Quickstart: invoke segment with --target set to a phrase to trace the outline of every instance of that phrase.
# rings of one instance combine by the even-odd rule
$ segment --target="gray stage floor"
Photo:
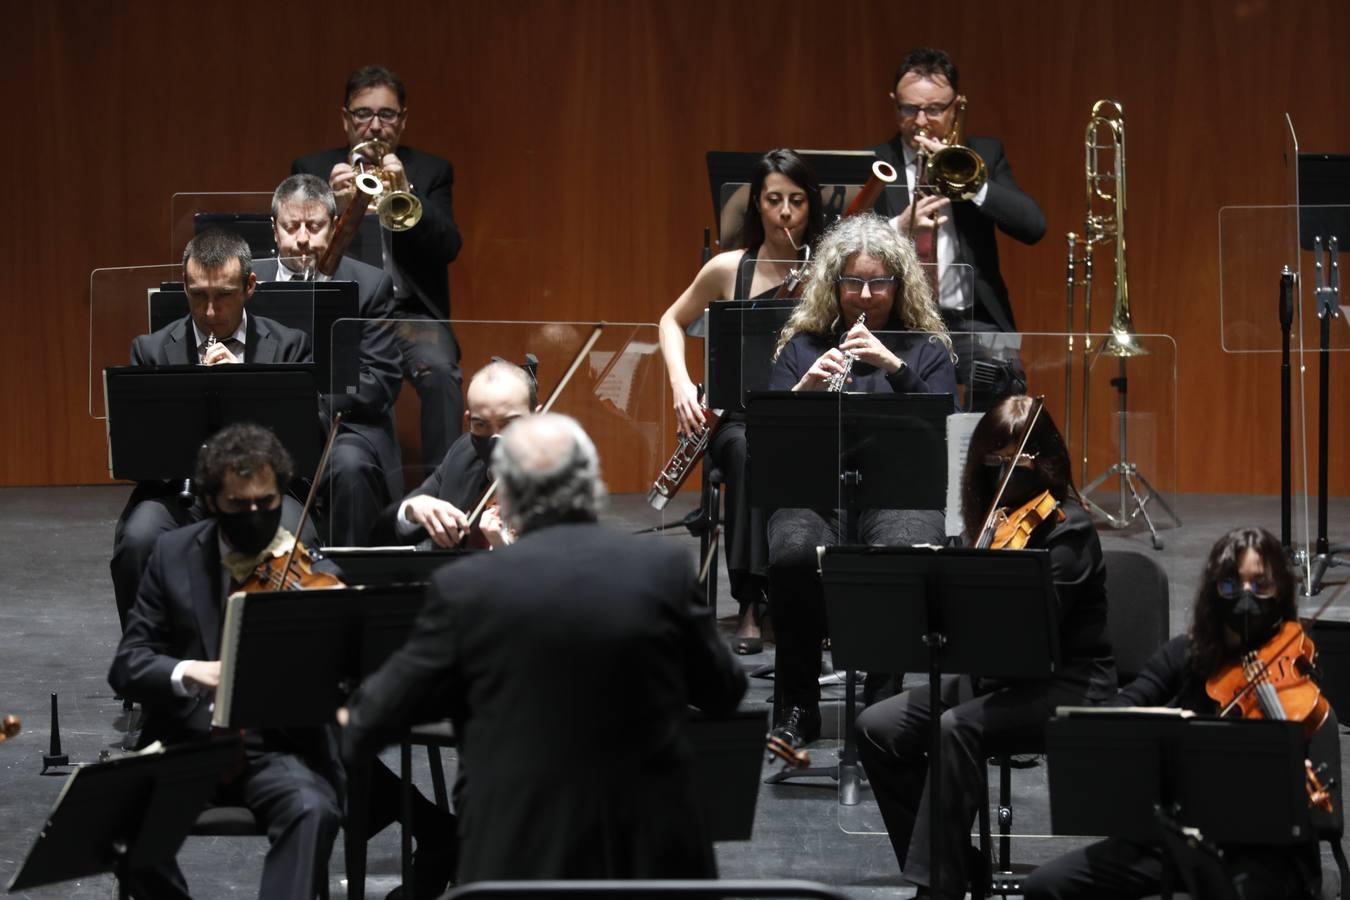
[[[49,693],[60,692],[63,749],[78,763],[97,761],[100,751],[118,752],[130,723],[104,680],[119,635],[107,568],[114,522],[129,489],[118,487],[0,489],[0,713],[21,716],[24,732],[0,746],[0,806],[6,825],[0,832],[0,877],[7,883],[22,861],[63,783],[63,778],[38,775],[47,738]],[[718,845],[721,874],[729,878],[804,878],[839,886],[857,898],[909,897],[872,802],[840,808],[832,780],[815,780],[761,787],[753,841]],[[1279,526],[1277,497],[1179,496],[1174,504],[1185,525],[1164,521],[1162,551],[1150,550],[1147,531],[1103,532],[1103,545],[1155,553],[1171,576],[1173,633],[1184,628],[1204,555],[1217,535],[1240,522]],[[256,892],[263,843],[256,839],[193,838],[179,856],[195,895],[202,897],[247,896]],[[1014,774],[1015,860],[1034,864],[1077,844],[1072,839],[1050,838],[1044,767]],[[369,896],[380,897],[398,882],[398,832],[390,828],[371,842]],[[34,891],[21,896],[86,898],[114,896],[111,878],[99,877]],[[641,497],[614,497],[608,516],[626,526],[647,522]],[[1338,500],[1331,507],[1331,538],[1350,539],[1350,501]],[[728,635],[733,627],[735,610],[720,572],[719,611]],[[763,706],[771,691],[771,682],[756,678],[746,702]],[[343,896],[340,843],[330,866],[334,896]],[[837,734],[838,702],[825,702],[826,732]],[[827,737],[815,748],[818,759],[829,762],[838,742]],[[696,540],[674,530],[652,539],[683,542],[694,552]],[[751,669],[772,661],[772,645],[764,654],[742,658]],[[1339,603],[1334,617],[1350,618],[1349,595]],[[1346,581],[1347,570],[1335,570],[1330,582]],[[423,758],[417,780],[429,785]],[[669,510],[677,519],[688,506]]]

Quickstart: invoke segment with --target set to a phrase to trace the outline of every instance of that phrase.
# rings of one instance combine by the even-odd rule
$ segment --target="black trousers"
[[[461,432],[464,404],[459,344],[449,325],[423,314],[400,310],[393,315],[404,322],[397,332],[404,376],[413,386],[420,400],[420,414],[422,461],[428,472],[437,467]]]
[[[759,601],[764,592],[768,566],[768,545],[766,517],[761,509],[750,506],[747,473],[746,423],[742,417],[730,417],[722,422],[710,441],[707,455],[722,473],[725,496],[724,547],[732,597],[743,604]]]
[[[388,482],[376,449],[365,435],[343,425],[334,441],[328,472],[320,488],[326,525],[324,535],[327,543],[337,546],[364,546],[381,511],[392,502]]]
[[[997,753],[1040,749],[1044,742],[1044,727],[1057,705],[1081,705],[1087,702],[1087,682],[1054,680],[1011,684],[977,695],[968,678],[947,675],[941,682],[940,713],[941,756],[936,775],[941,781],[939,820],[942,828],[940,866],[943,896],[962,897],[969,879],[970,831],[981,803],[988,803],[985,772],[988,757]],[[930,885],[930,791],[933,772],[929,764],[931,704],[928,685],[906,691],[864,710],[856,722],[860,757],[883,817],[898,862],[907,881],[923,886]]]
[[[1107,839],[1063,855],[1035,869],[1025,882],[1025,897],[1029,900],[1131,900],[1159,893],[1162,875],[1162,857],[1157,847],[1118,839]],[[1231,876],[1236,894],[1242,900],[1307,900],[1320,894],[1320,863],[1316,843],[1283,848],[1224,846],[1224,866]],[[1173,890],[1183,892],[1186,886],[1177,878],[1173,878]]]
[[[219,795],[218,802],[248,806],[265,828],[270,845],[263,866],[259,900],[307,900],[316,896],[319,885],[326,882],[329,858],[342,818],[336,787],[294,754],[249,748],[246,771]],[[190,897],[186,881],[176,862],[166,866],[133,874],[130,887],[132,896],[144,900],[177,900]]]
[[[155,483],[144,483],[134,489],[116,525],[110,569],[119,619],[124,631],[129,611],[134,603],[141,578],[158,536],[180,527],[200,521],[210,514],[199,496],[191,506],[183,506],[177,501],[177,487]],[[303,505],[286,495],[283,499],[282,525],[294,533]],[[307,545],[316,544],[317,531],[309,524],[301,541]]]
[[[846,531],[835,512],[804,509],[780,509],[771,514],[768,527],[769,561],[769,603],[777,644],[775,667],[776,697],[776,719],[793,705],[816,706],[820,696],[821,644],[827,633],[823,591],[817,571],[817,546],[840,544]],[[931,510],[866,510],[859,514],[858,533],[861,544],[876,546],[903,546],[919,543],[942,543],[944,531],[943,513]]]

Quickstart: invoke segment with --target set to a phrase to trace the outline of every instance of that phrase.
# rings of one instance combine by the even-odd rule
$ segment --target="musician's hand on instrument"
[[[920,132],[915,134],[913,140],[920,150],[930,158],[938,152],[946,148],[947,145],[928,134]]]
[[[514,542],[514,534],[501,518],[498,508],[494,506],[490,506],[484,509],[479,521],[479,527],[491,549],[496,549]]]
[[[220,661],[200,661],[192,660],[184,668],[182,677],[184,682],[192,686],[201,688],[213,692],[217,689],[220,679]]]
[[[836,348],[830,348],[817,359],[794,387],[793,391],[818,391],[825,390],[831,377],[844,372],[846,368],[845,358],[843,352]],[[851,383],[852,379],[848,378],[846,382]]]
[[[335,164],[330,173],[329,183],[340,209],[348,199],[355,193],[355,181],[356,173],[352,166],[345,162]]]
[[[202,358],[201,364],[205,366],[212,366],[222,364],[239,364],[243,362],[228,349],[223,341],[217,341],[208,348]]]
[[[350,721],[350,714],[348,708],[344,706],[337,709],[335,716],[337,723],[342,727],[346,727]]]
[[[898,370],[904,364],[878,337],[868,330],[864,324],[858,323],[852,327],[839,347],[846,353],[852,353],[857,360],[867,363],[890,374]]]
[[[409,522],[424,527],[435,544],[443,548],[449,549],[455,547],[469,527],[466,515],[456,507],[448,502],[428,495],[419,495],[410,499],[405,506],[405,517]]]
[[[948,220],[946,213],[950,206],[950,199],[937,195],[924,195],[919,197],[916,203],[912,203],[899,215],[891,219],[890,223],[897,232],[911,238],[915,228],[935,228],[945,224]]]
[[[674,409],[679,432],[689,436],[700,434],[706,424],[697,388],[694,384],[689,383],[685,386],[674,389],[675,400]]]
[[[400,183],[399,178],[403,177],[404,173],[404,168],[400,159],[393,153],[389,153],[384,156],[379,165],[389,177],[390,182],[396,184]]]

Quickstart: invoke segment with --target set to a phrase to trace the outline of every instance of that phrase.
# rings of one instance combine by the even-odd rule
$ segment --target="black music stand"
[[[359,329],[348,328],[335,330],[334,325],[340,320],[360,318],[358,284],[347,281],[305,282],[258,282],[254,295],[247,303],[248,313],[268,317],[287,327],[303,331],[310,337],[316,375],[315,380],[324,393],[350,393],[359,388],[361,354]],[[155,331],[187,315],[190,310],[182,282],[166,282],[149,297],[150,330]]]
[[[747,430],[750,503],[763,509],[802,508],[839,511],[847,543],[858,542],[858,513],[867,509],[944,509],[946,488],[946,419],[953,409],[949,394],[879,394],[756,392],[747,397]],[[840,780],[841,801],[857,803],[858,771],[852,724],[856,692],[854,671],[846,671],[843,747],[837,769],[784,770],[768,779],[769,784],[800,776],[827,774]],[[896,465],[902,453],[906,465]]]
[[[834,658],[850,669],[927,673],[931,702],[929,766],[930,837],[932,893],[941,897],[939,882],[941,791],[940,675],[945,673],[1021,679],[1047,678],[1054,673],[1059,659],[1057,603],[1047,550],[999,551],[964,549],[825,547],[820,560]],[[856,755],[847,762],[856,767]]]
[[[272,218],[269,213],[238,213],[198,212],[193,215],[194,234],[200,234],[208,228],[217,227],[236,234],[244,239],[248,245],[254,259],[271,257],[277,253]]]
[[[411,584],[397,587],[361,587],[323,590],[240,593],[228,598],[221,643],[221,685],[217,692],[213,725],[232,728],[328,726],[352,689],[404,644],[423,602],[424,585]],[[368,777],[364,770],[348,770],[345,855],[350,898],[364,897]],[[286,692],[277,692],[276,684],[287,684]],[[410,872],[405,872],[405,888],[410,884]]]
[[[751,840],[764,750],[765,716],[762,710],[741,710],[728,717],[712,718],[693,713],[687,725],[687,732],[693,753],[695,787],[709,839],[713,841]]]
[[[200,445],[224,426],[239,422],[252,422],[271,428],[292,455],[299,475],[311,475],[317,466],[320,450],[318,398],[311,364],[242,364],[223,366],[135,366],[111,367],[103,370],[111,473],[114,478],[137,481],[180,480],[193,474]]]
[[[70,776],[26,859],[8,886],[9,893],[108,872],[116,874],[120,899],[129,897],[128,877],[131,873],[172,862],[200,812],[213,795],[222,774],[238,757],[238,740],[228,739],[199,744],[182,745],[159,752],[139,754],[77,768]]]
[[[768,299],[764,300],[739,300],[711,303],[708,308],[704,384],[708,408],[730,411],[744,411],[746,394],[751,391],[763,391],[768,389],[777,338],[797,302],[793,300]]]
[[[426,584],[438,569],[463,557],[484,551],[458,548],[422,550],[409,546],[385,547],[325,547],[322,552],[324,558],[340,567],[342,580],[350,585],[384,586],[408,584]]]
[[[1183,825],[1199,829],[1208,840],[1221,843],[1286,846],[1315,840],[1318,826],[1331,823],[1334,815],[1309,810],[1304,762],[1308,747],[1301,722],[1185,717],[1175,710],[1158,711],[1100,708],[1061,708],[1046,728],[1052,830],[1055,834],[1104,835],[1139,842],[1163,842],[1155,809],[1163,809]],[[1241,792],[1230,790],[1235,782],[1244,785]]]

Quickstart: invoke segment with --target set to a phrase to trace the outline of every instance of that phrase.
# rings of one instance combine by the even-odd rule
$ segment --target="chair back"
[[[1149,658],[1169,637],[1169,619],[1170,595],[1167,575],[1155,558],[1137,551],[1123,550],[1108,550],[1103,553],[1107,571],[1108,621],[1107,629],[1121,685],[1127,683],[1137,676]]]

